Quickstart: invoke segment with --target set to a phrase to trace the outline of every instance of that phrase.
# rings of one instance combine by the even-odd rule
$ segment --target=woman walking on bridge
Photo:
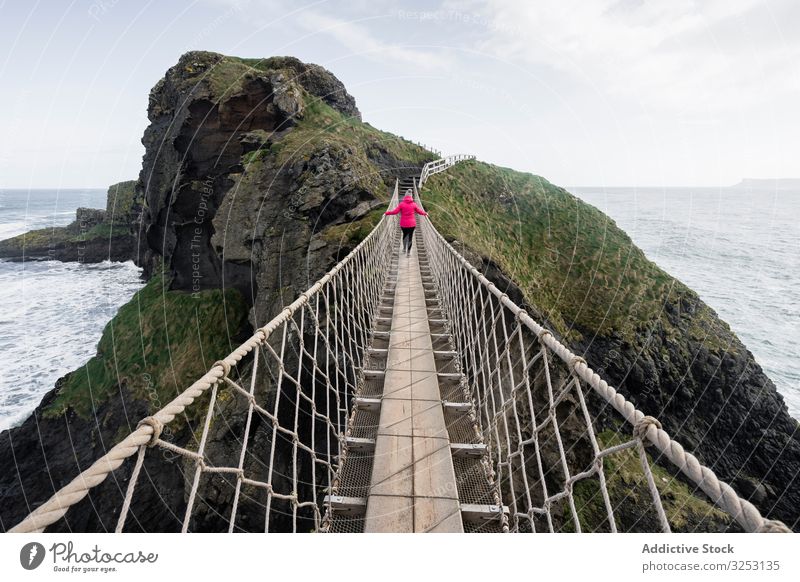
[[[394,215],[400,213],[400,226],[403,233],[403,247],[407,257],[410,257],[413,240],[413,235],[416,225],[416,221],[415,214],[427,216],[427,213],[415,204],[410,189],[407,189],[402,201],[393,209],[384,213],[387,215]]]

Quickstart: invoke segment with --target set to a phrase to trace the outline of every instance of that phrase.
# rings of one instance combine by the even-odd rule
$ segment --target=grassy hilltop
[[[482,268],[495,267],[520,290],[526,308],[536,319],[552,328],[575,353],[583,354],[591,366],[645,413],[658,417],[668,432],[736,488],[739,494],[770,511],[776,511],[791,526],[798,518],[788,499],[792,475],[796,474],[799,430],[797,422],[789,416],[780,394],[732,330],[696,293],[654,264],[608,216],[542,177],[470,160],[428,179],[421,196],[436,228]],[[705,520],[726,522],[726,518],[699,499],[690,496],[686,486],[659,473],[659,484],[671,522],[679,529],[688,529]],[[630,500],[627,460],[607,459],[606,468],[619,476],[611,481],[613,497]],[[586,504],[586,514],[597,514],[598,497],[583,484],[575,492],[594,502]],[[617,427],[605,425],[599,438],[613,444]]]
[[[460,164],[431,178],[426,184],[423,196],[426,208],[434,212],[436,228],[448,239],[457,239],[497,264],[521,289],[526,299],[561,335],[570,340],[582,340],[586,334],[617,334],[632,343],[654,321],[662,319],[666,303],[679,305],[682,296],[697,299],[694,292],[653,263],[607,215],[540,176],[473,161]],[[714,327],[693,330],[699,340],[714,344]],[[726,332],[729,328],[722,322],[716,322]]]

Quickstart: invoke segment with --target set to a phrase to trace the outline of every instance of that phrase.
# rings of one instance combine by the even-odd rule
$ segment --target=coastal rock
[[[0,433],[0,467],[5,467],[0,478],[0,529],[6,531],[18,523],[33,509],[51,496],[57,488],[63,486],[107,451],[109,444],[119,439],[120,433],[135,429],[134,419],[147,415],[147,401],[133,397],[122,385],[116,395],[98,406],[90,419],[69,410],[57,418],[48,418],[44,413],[68,379],[69,374],[58,381],[55,389],[46,395],[35,412],[17,427]],[[178,460],[164,455],[154,455],[146,460],[143,470],[147,478],[142,481],[144,494],[157,495],[173,508],[174,514],[153,503],[135,517],[156,531],[175,532],[180,530],[179,513],[183,503],[182,494],[183,478]],[[130,476],[131,465],[124,465],[115,474],[83,500],[68,517],[47,530],[57,532],[96,531],[101,532],[114,531],[119,506],[117,498]]]
[[[380,147],[364,153],[352,139],[342,139],[319,130],[327,123],[337,123],[324,112],[311,118],[308,109],[319,110],[319,101],[351,119],[361,119],[355,102],[336,78],[324,69],[286,56],[263,59],[239,59],[203,52],[186,53],[150,93],[149,124],[143,139],[146,150],[140,184],[146,204],[142,219],[142,236],[147,242],[138,263],[148,274],[163,260],[173,274],[172,288],[192,292],[228,285],[238,289],[253,305],[251,323],[268,321],[293,294],[306,288],[332,264],[330,254],[306,254],[312,235],[330,225],[360,219],[368,210],[380,205],[398,168],[421,167]],[[290,137],[299,122],[304,119],[309,138],[295,143]]]
[[[0,242],[0,258],[18,262],[34,260],[48,260],[69,261],[85,263],[97,263],[105,261],[127,261],[134,258],[137,246],[137,240],[128,227],[109,225],[103,222],[97,222],[97,218],[105,211],[93,209],[81,209],[84,217],[89,216],[90,220],[78,219],[69,226],[48,228],[32,231]]]
[[[0,258],[14,261],[37,260],[53,260],[92,263],[133,260],[138,253],[138,222],[141,210],[140,200],[136,198],[135,181],[129,181],[111,185],[108,190],[106,209],[77,208],[75,221],[64,227],[54,227],[30,231],[12,238],[0,241]]]
[[[299,88],[295,82],[287,79],[283,73],[277,73],[269,77],[270,83],[273,90],[273,102],[278,111],[288,119],[298,119],[302,117],[303,101],[301,93]]]
[[[592,342],[582,342],[572,348],[605,369],[607,379],[641,410],[660,419],[666,431],[769,517],[781,520],[794,529],[800,527],[800,491],[793,484],[800,466],[800,432],[797,421],[790,416],[782,397],[750,353],[728,327],[717,319],[713,311],[695,295],[684,298],[683,317],[674,320],[679,341],[663,342],[664,331],[658,325],[647,341],[643,335],[639,344],[628,345],[614,337],[592,336]],[[693,326],[710,324],[719,352],[713,352],[692,334]]]
[[[288,57],[241,59],[205,52],[192,52],[182,56],[149,93],[149,125],[141,140],[146,148],[139,180],[111,187],[107,220],[132,225],[131,247],[124,252],[142,266],[149,283],[117,316],[105,333],[96,357],[83,368],[65,377],[23,425],[0,433],[0,467],[16,469],[0,472],[0,529],[8,529],[131,431],[139,419],[166,403],[203,371],[188,368],[204,366],[226,353],[220,346],[197,348],[202,340],[222,339],[227,351],[247,337],[255,325],[263,325],[345,255],[371,227],[385,205],[396,174],[417,172],[433,155],[417,146],[361,123],[354,99],[328,70]],[[126,531],[179,531],[194,465],[174,455],[154,454],[147,457]],[[131,466],[127,463],[66,515],[51,531],[112,531]],[[246,408],[230,400],[215,413],[205,452],[212,459],[232,459],[230,432],[243,429]],[[191,530],[214,531],[228,528],[217,509],[230,501],[228,491],[218,479],[203,480]],[[197,419],[179,420],[170,442],[193,448]],[[272,429],[254,425],[251,443],[268,443]],[[134,386],[145,378],[153,390],[163,392],[156,404],[148,392]],[[282,466],[285,451],[277,450],[276,464]],[[211,324],[210,310],[224,323]],[[153,368],[153,359],[169,358]],[[42,468],[51,467],[49,479]]]
[[[99,209],[85,208],[81,207],[76,210],[76,221],[80,229],[89,229],[102,223],[105,222],[106,216],[105,210]]]
[[[134,180],[130,180],[111,185],[108,189],[105,215],[105,221],[111,224],[129,226],[135,233],[141,212],[141,200],[137,198],[136,191],[137,182]]]
[[[223,337],[226,351],[280,311],[358,243],[381,213],[395,175],[416,172],[430,154],[362,123],[353,98],[329,71],[291,58],[241,59],[194,51],[183,56],[150,93],[143,165],[139,181],[116,188],[102,224],[131,229],[131,253],[150,279],[145,295],[122,309],[93,361],[62,379],[24,424],[0,434],[0,467],[13,470],[0,471],[0,529],[7,530],[132,430],[136,422],[185,388],[197,375],[179,367],[193,363],[202,368],[225,352],[222,347],[198,349],[197,327],[203,325],[203,337]],[[794,481],[800,462],[797,427],[771,382],[731,330],[690,289],[658,297],[658,316],[637,316],[629,326],[602,327],[564,303],[548,303],[544,272],[522,273],[521,269],[542,255],[555,273],[563,273],[589,254],[590,244],[577,244],[574,232],[598,221],[574,218],[587,208],[557,190],[547,190],[547,204],[525,205],[516,187],[470,182],[476,164],[432,178],[431,184],[451,183],[470,204],[497,198],[501,211],[520,212],[523,226],[544,224],[549,237],[561,231],[568,243],[560,246],[551,237],[526,241],[503,212],[459,213],[454,199],[430,208],[444,208],[459,218],[448,239],[509,297],[550,328],[644,412],[658,417],[672,435],[767,514],[797,528],[800,500]],[[194,469],[193,460],[167,454],[148,454],[126,531],[178,531]],[[112,531],[132,467],[128,462],[69,512],[53,531]],[[247,409],[243,400],[229,399],[214,410],[206,450],[208,458],[221,464],[238,453],[230,441],[244,430]],[[224,474],[203,481],[191,526],[192,531],[225,530],[225,511],[232,501]],[[590,446],[575,419],[580,404],[568,397],[558,407],[571,464],[582,465],[591,461]],[[178,420],[169,441],[191,449],[196,445],[197,418]],[[591,267],[604,287],[587,290],[580,309],[598,296],[603,315],[612,308],[604,278],[614,277],[592,263]],[[258,451],[269,449],[270,430],[265,422],[251,429],[252,467],[257,476]],[[598,431],[617,431],[616,418],[602,402],[590,399]],[[630,502],[620,509],[621,519],[649,530],[658,525]],[[258,491],[247,494],[254,511],[242,511],[241,529],[257,529]],[[151,383],[165,393],[156,403],[137,383],[157,370],[165,374]],[[235,318],[235,329],[211,325],[210,305]],[[683,527],[714,531],[727,527],[720,519],[698,520]],[[552,442],[542,450],[546,464],[557,467],[561,455]],[[570,279],[558,288],[557,300],[586,280]],[[136,359],[149,362],[162,355],[170,361],[145,371]],[[571,219],[551,222],[562,199]],[[288,467],[285,449],[277,448],[276,467]],[[499,254],[497,248],[509,238],[520,246]],[[273,397],[267,386],[255,385],[262,402]],[[646,290],[654,285],[648,273],[635,273]],[[223,288],[242,300],[209,296]],[[488,233],[485,239],[465,240],[472,230]],[[446,212],[436,216],[437,228],[445,229]],[[245,386],[250,370],[245,362],[240,369]],[[622,236],[607,224],[603,235]],[[69,392],[76,386],[90,386],[80,395]],[[479,216],[478,226],[467,224],[470,214]],[[633,310],[627,296],[620,311]],[[541,388],[534,406],[544,406]],[[160,323],[162,340],[152,330]]]
[[[318,65],[305,63],[294,57],[273,57],[259,61],[261,66],[276,69],[283,69],[289,71],[291,76],[310,94],[320,98],[326,103],[347,117],[361,121],[361,115],[356,105],[355,99],[348,93],[343,83],[323,67]]]

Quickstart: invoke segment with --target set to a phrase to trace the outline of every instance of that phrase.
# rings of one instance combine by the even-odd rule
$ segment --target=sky
[[[429,2],[234,0],[39,0],[0,0],[0,188],[100,187],[139,176],[149,91],[186,50],[207,50],[244,57],[290,55],[325,66],[347,85],[366,122],[449,153],[470,153],[487,162],[535,173],[563,186],[725,186],[745,178],[800,178],[800,3],[795,0],[442,0]]]

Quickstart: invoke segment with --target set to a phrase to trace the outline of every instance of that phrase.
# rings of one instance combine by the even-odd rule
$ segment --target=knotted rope
[[[323,467],[328,490],[339,466],[341,435],[345,432],[349,400],[356,389],[356,371],[363,360],[366,341],[385,276],[396,233],[395,221],[386,216],[353,251],[294,301],[225,358],[214,363],[209,371],[165,407],[138,422],[136,429],[9,531],[16,532],[40,532],[61,518],[130,457],[137,455],[121,508],[116,531],[124,528],[148,450],[161,449],[180,456],[194,464],[194,474],[181,529],[188,532],[202,476],[229,474],[237,478],[228,531],[234,531],[242,485],[265,491],[267,508],[264,529],[269,530],[272,521],[286,510],[272,507],[275,501],[289,503],[292,531],[297,531],[299,521],[306,520],[319,529],[322,514],[317,499],[317,470],[302,475],[305,459],[310,459],[312,468]],[[237,466],[216,466],[208,457],[206,451],[221,388],[247,402],[247,419]],[[163,429],[208,391],[212,392],[196,451],[162,440]],[[251,476],[245,464],[253,415],[260,415],[270,427],[271,449],[264,479]],[[276,443],[279,439],[289,444],[288,459],[281,460],[291,468],[287,488],[285,475],[276,483],[277,458]],[[230,378],[243,359],[254,353],[248,391]],[[271,410],[254,395],[258,382],[270,384],[277,394]],[[294,416],[287,421],[281,417],[281,408],[294,409]],[[312,494],[303,493],[303,479],[310,480]],[[389,207],[398,204],[397,183]],[[303,385],[311,385],[311,394],[306,393]],[[317,437],[326,434],[322,443]],[[300,414],[301,408],[311,414]]]
[[[581,531],[581,522],[574,496],[575,483],[590,478],[597,478],[610,531],[616,531],[616,522],[604,472],[603,458],[633,448],[638,450],[642,469],[662,531],[669,531],[669,525],[645,449],[653,446],[676,466],[718,506],[731,516],[747,531],[790,531],[783,523],[764,518],[755,506],[745,500],[666,433],[657,419],[645,415],[590,368],[586,360],[572,352],[512,301],[450,245],[427,219],[422,219],[421,229],[439,299],[451,324],[449,331],[461,356],[461,363],[475,399],[482,407],[480,418],[483,434],[492,453],[499,479],[506,484],[514,531],[536,530],[535,519],[543,519],[550,530],[554,530],[552,507],[564,501],[576,531]],[[582,390],[584,384],[621,415],[633,428],[634,441],[600,450]],[[557,407],[570,401],[575,401],[595,457],[587,469],[576,471],[567,458],[570,448],[565,442]],[[560,458],[559,467],[551,468],[549,475],[558,475],[561,487],[555,492],[550,491],[544,477],[543,456],[540,446],[544,440],[555,447]],[[557,380],[555,365],[560,360],[567,373]],[[538,407],[543,417],[537,416],[535,400],[543,397],[547,402]],[[545,385],[537,387],[533,384],[542,380]],[[532,481],[530,475],[539,475],[538,480]]]
[[[201,476],[228,475],[236,481],[228,531],[235,531],[242,487],[265,494],[265,532],[276,514],[290,520],[294,532],[303,518],[319,529],[323,511],[316,491],[335,491],[350,413],[367,342],[396,234],[393,223],[384,218],[352,252],[279,314],[161,410],[141,420],[135,430],[13,528],[12,532],[39,532],[54,523],[129,458],[136,455],[116,529],[123,531],[148,450],[159,448],[181,456],[195,468],[182,527],[187,532],[197,499]],[[449,331],[475,403],[474,419],[488,451],[482,462],[491,481],[498,484],[492,501],[510,505],[511,531],[535,531],[537,521],[554,531],[553,507],[564,504],[575,531],[581,531],[581,520],[575,498],[576,484],[588,479],[597,479],[609,529],[616,532],[616,521],[605,475],[604,458],[636,448],[662,531],[670,530],[644,446],[655,447],[748,532],[787,532],[783,523],[766,518],[663,430],[659,421],[639,411],[577,356],[521,309],[447,243],[427,219],[422,219],[421,229],[440,303],[449,320]],[[206,451],[221,390],[248,404],[237,465],[214,465]],[[600,449],[582,386],[586,385],[633,427],[633,440]],[[163,429],[209,390],[210,397],[196,451],[162,440]],[[567,460],[573,448],[558,412],[562,404],[573,407],[575,418],[580,420],[594,455],[589,466],[579,471]],[[264,478],[253,475],[245,461],[253,419],[257,414],[269,428],[271,448]],[[544,444],[558,451],[557,467],[548,467],[557,485],[553,491],[544,478]],[[462,160],[461,156],[426,164],[420,181]],[[271,408],[257,393],[258,383],[268,383],[274,395]],[[325,480],[318,484],[316,469],[302,475],[301,455],[312,468],[321,468]],[[281,475],[275,478],[278,440],[283,441]],[[248,373],[238,368],[244,357],[253,363]],[[563,375],[555,366],[559,360],[567,371]],[[309,478],[308,487],[300,488],[302,478]],[[397,182],[391,204],[397,203]],[[501,500],[501,483],[507,488]]]

